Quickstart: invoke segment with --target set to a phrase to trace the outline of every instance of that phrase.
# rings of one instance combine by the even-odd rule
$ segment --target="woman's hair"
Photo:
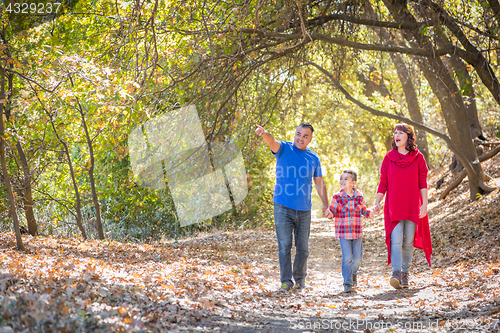
[[[416,143],[416,138],[413,130],[408,124],[404,123],[400,123],[395,125],[394,131],[398,130],[403,132],[407,134],[408,136],[407,142],[405,147],[409,152],[414,151],[417,147],[415,141]],[[393,137],[392,143],[392,147],[393,149],[397,149],[397,147],[394,139]]]
[[[341,173],[344,174],[342,173],[347,173],[351,175],[353,180],[353,181],[357,181],[357,175],[355,171],[349,170],[345,170]]]

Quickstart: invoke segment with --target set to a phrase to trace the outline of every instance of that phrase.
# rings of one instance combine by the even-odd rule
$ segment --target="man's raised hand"
[[[257,127],[256,131],[255,131],[257,135],[261,136],[267,131],[264,128],[259,125],[256,125]]]
[[[269,146],[273,153],[277,153],[280,148],[280,143],[267,131],[261,126],[260,125],[256,125],[257,129],[256,127],[255,133],[263,138],[264,142]]]

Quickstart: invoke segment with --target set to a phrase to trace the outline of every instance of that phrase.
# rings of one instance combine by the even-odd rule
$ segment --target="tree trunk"
[[[469,74],[465,63],[458,57],[452,54],[447,62],[445,57],[445,63],[449,68],[451,76],[456,76],[460,87],[460,91],[462,94],[464,102],[465,100],[464,106],[467,112],[469,123],[472,138],[478,138],[485,140],[479,120],[474,90],[472,84],[472,79]],[[459,160],[454,155],[449,170],[452,172],[460,172],[463,167]],[[436,38],[442,45],[446,44],[440,38]]]
[[[425,16],[438,17],[464,48],[465,50],[458,48],[456,54],[473,66],[477,74],[485,86],[491,93],[497,104],[500,104],[500,83],[489,63],[481,51],[476,48],[469,40],[466,34],[462,30],[454,18],[449,15],[440,4],[435,3],[430,0],[422,0],[421,4],[431,10],[436,14],[434,16],[429,10],[425,12]],[[397,2],[402,2],[402,0],[397,0]],[[390,0],[384,0],[385,2]],[[428,45],[432,47],[431,44]],[[424,18],[428,19],[429,17]]]
[[[94,174],[94,167],[95,161],[94,156],[92,139],[90,137],[85,119],[85,116],[82,107],[77,97],[77,101],[82,121],[82,123],[85,133],[89,149],[90,161],[90,168],[89,166],[88,171],[90,182],[93,202],[95,210],[95,214],[96,220],[95,220],[98,232],[98,236],[100,240],[105,239],[101,221],[100,205],[99,203],[95,185]]]
[[[468,117],[472,138],[483,137],[482,129],[479,121],[474,89],[472,85],[473,81],[468,71],[465,63],[458,57],[454,55],[450,55],[450,62],[458,79],[461,91],[465,91],[466,94],[462,97],[466,100],[465,107]]]
[[[69,150],[68,146],[67,145],[64,141],[60,140],[60,141],[63,145],[66,156],[68,160],[68,165],[70,170],[70,174],[75,192],[76,201],[77,225],[81,232],[84,239],[87,239],[86,231],[85,230],[82,223],[83,220],[81,210],[81,200],[78,187],[76,180]]]
[[[468,160],[461,163],[471,162],[474,170],[468,171],[470,194],[471,200],[476,200],[476,196],[492,189],[484,183],[485,179],[484,173],[481,165],[477,160],[477,154],[472,140],[467,113],[461,96],[458,87],[440,58],[416,58],[418,63],[433,91],[439,100],[450,137],[454,144],[459,147],[463,155]],[[404,0],[396,0],[392,4],[390,0],[383,1],[397,21],[416,22],[415,18],[411,15]],[[433,47],[431,42],[418,31],[411,33],[405,30],[403,34],[406,40],[414,47],[426,48]]]
[[[393,135],[392,132],[390,136],[389,134],[385,139],[384,144],[386,148],[387,151],[389,151],[393,149],[392,146]]]
[[[412,77],[410,72],[402,56],[398,53],[391,53],[390,55],[397,71],[399,80],[401,82],[407,106],[411,119],[419,123],[423,123],[423,117],[421,113],[417,96],[414,86],[411,79]],[[428,144],[427,139],[426,132],[415,127],[416,142],[419,149],[422,153],[426,161],[427,165],[430,165]],[[389,45],[396,45],[392,42],[390,34],[386,30],[381,28],[379,29],[372,27],[372,30],[376,32],[383,43]],[[369,1],[365,5],[365,11],[371,19],[377,19]]]
[[[367,97],[371,97],[372,96],[374,92],[378,91],[383,97],[389,96],[391,95],[389,91],[383,81],[379,83],[380,82],[375,82],[371,80],[364,73],[358,72],[357,77],[360,82],[364,83],[364,93]]]
[[[369,145],[372,155],[377,163],[378,163],[378,155],[376,147],[370,133],[366,132],[363,133],[367,143]]]
[[[485,11],[491,10],[493,14],[494,18],[497,22],[498,25],[500,25],[500,4],[498,0],[478,0],[478,1],[482,6]],[[493,22],[489,22],[490,24]]]
[[[453,189],[459,185],[466,176],[467,175],[466,170],[462,170],[457,176],[457,177],[441,194],[439,198],[441,200],[445,198]],[[498,147],[483,155],[482,155],[478,158],[480,163],[487,160],[490,159],[500,152],[500,146]]]
[[[460,93],[463,99],[465,108],[468,116],[470,129],[472,138],[478,137],[484,140],[486,139],[483,135],[481,126],[479,121],[477,107],[473,85],[473,80],[470,75],[467,66],[463,60],[452,53],[449,57],[444,57],[443,62],[449,69],[449,73],[451,77],[456,77],[460,88]],[[434,37],[434,39],[440,47],[445,47],[453,42],[443,37],[446,34],[443,32]],[[440,27],[436,27],[437,31],[441,31]]]
[[[408,109],[411,119],[420,123],[424,123],[415,89],[411,80],[411,75],[401,55],[399,54],[391,53],[391,57],[398,73],[398,76],[403,88]],[[430,166],[429,153],[426,132],[419,129],[415,129],[415,133],[417,142],[416,142],[419,149],[422,153],[428,165]]]
[[[38,231],[33,209],[33,203],[31,185],[31,176],[27,159],[21,144],[18,140],[16,146],[19,154],[22,167],[23,168],[24,178],[21,191],[23,191],[22,199],[28,226],[28,230],[31,235],[34,236],[36,235]],[[9,120],[11,113],[11,108],[10,108],[13,91],[13,85],[14,73],[8,73],[7,76],[8,80],[7,103],[8,106],[5,110],[5,115],[7,120]],[[10,64],[10,68],[13,68],[12,64]]]
[[[237,216],[239,215],[237,211],[237,209],[233,194],[231,190],[229,181],[227,177],[226,172],[222,166],[222,172],[223,174],[226,187],[234,214]],[[207,142],[207,149],[209,154],[209,158],[211,166],[212,172],[216,171],[216,167],[213,158],[213,149],[212,144],[211,142]],[[218,223],[217,224],[217,228],[219,228],[220,227]]]
[[[4,136],[5,132],[4,121],[4,111],[5,89],[5,70],[0,67],[0,160],[3,176],[4,183],[7,189],[9,202],[9,206],[10,216],[12,217],[13,221],[14,230],[16,238],[17,245],[17,249],[21,251],[25,250],[22,240],[18,216],[16,211],[16,207],[14,195],[10,177],[7,166],[5,148],[5,141]]]
[[[64,140],[60,136],[56,129],[52,115],[49,111],[45,109],[45,111],[50,120],[54,133],[59,141],[63,146],[65,155],[68,160],[68,165],[70,170],[70,174],[72,181],[76,199],[76,210],[77,220],[76,222],[78,227],[81,232],[83,238],[87,240],[87,235],[82,223],[83,217],[82,219],[81,206],[81,200],[78,187],[76,180],[74,171],[68,146]]]
[[[499,26],[500,26],[500,4],[498,0],[488,0],[489,7],[490,7],[494,14],[494,16]],[[485,2],[483,1],[482,1],[480,2]]]
[[[31,184],[31,176],[28,162],[22,146],[19,140],[16,144],[24,174],[23,189],[24,194],[23,199],[24,208],[26,216],[28,226],[28,230],[31,236],[35,236],[38,232],[36,220],[34,215],[33,206],[33,202]]]
[[[474,163],[477,159],[477,154],[472,139],[467,113],[458,89],[453,78],[449,74],[445,66],[440,59],[420,59],[418,62],[433,91],[436,95],[440,103],[443,115],[447,126],[448,132],[453,142],[458,146],[469,162],[471,162],[475,171],[474,173],[468,173],[471,200],[475,200],[478,193],[484,193],[481,189],[480,182],[483,171],[480,163]]]

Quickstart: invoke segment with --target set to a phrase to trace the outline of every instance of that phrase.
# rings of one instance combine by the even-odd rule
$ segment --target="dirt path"
[[[310,242],[310,254],[308,277],[312,289],[302,292],[294,291],[287,295],[282,295],[274,291],[279,287],[279,270],[277,262],[277,248],[274,231],[260,232],[258,248],[246,247],[250,252],[254,252],[253,258],[260,268],[258,277],[265,287],[265,291],[233,298],[233,302],[228,302],[227,309],[236,316],[220,321],[211,317],[210,321],[223,331],[240,332],[260,331],[265,332],[347,331],[358,332],[384,332],[388,331],[420,332],[453,331],[464,328],[469,330],[500,331],[498,323],[499,301],[498,287],[499,275],[492,275],[496,278],[491,281],[468,281],[481,274],[482,266],[478,267],[455,281],[459,283],[466,279],[471,287],[450,285],[448,281],[456,273],[453,268],[444,272],[429,269],[421,250],[415,251],[411,288],[407,290],[395,290],[387,283],[392,269],[386,266],[387,258],[381,219],[365,223],[364,255],[357,291],[350,294],[342,294],[341,257],[340,246],[334,238],[332,222],[324,220],[313,221]],[[483,295],[482,301],[476,302],[476,290],[473,285],[481,282],[483,288],[491,285],[493,294],[489,296]],[[234,320],[238,317],[245,322]]]

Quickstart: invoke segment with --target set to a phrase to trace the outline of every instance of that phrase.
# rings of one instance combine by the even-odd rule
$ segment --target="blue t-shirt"
[[[274,193],[274,202],[293,209],[304,211],[311,210],[311,203],[312,181],[313,177],[322,177],[322,171],[319,157],[315,152],[308,148],[302,150],[296,147],[293,142],[280,141],[280,149],[274,154],[277,160],[276,169],[276,183]]]

